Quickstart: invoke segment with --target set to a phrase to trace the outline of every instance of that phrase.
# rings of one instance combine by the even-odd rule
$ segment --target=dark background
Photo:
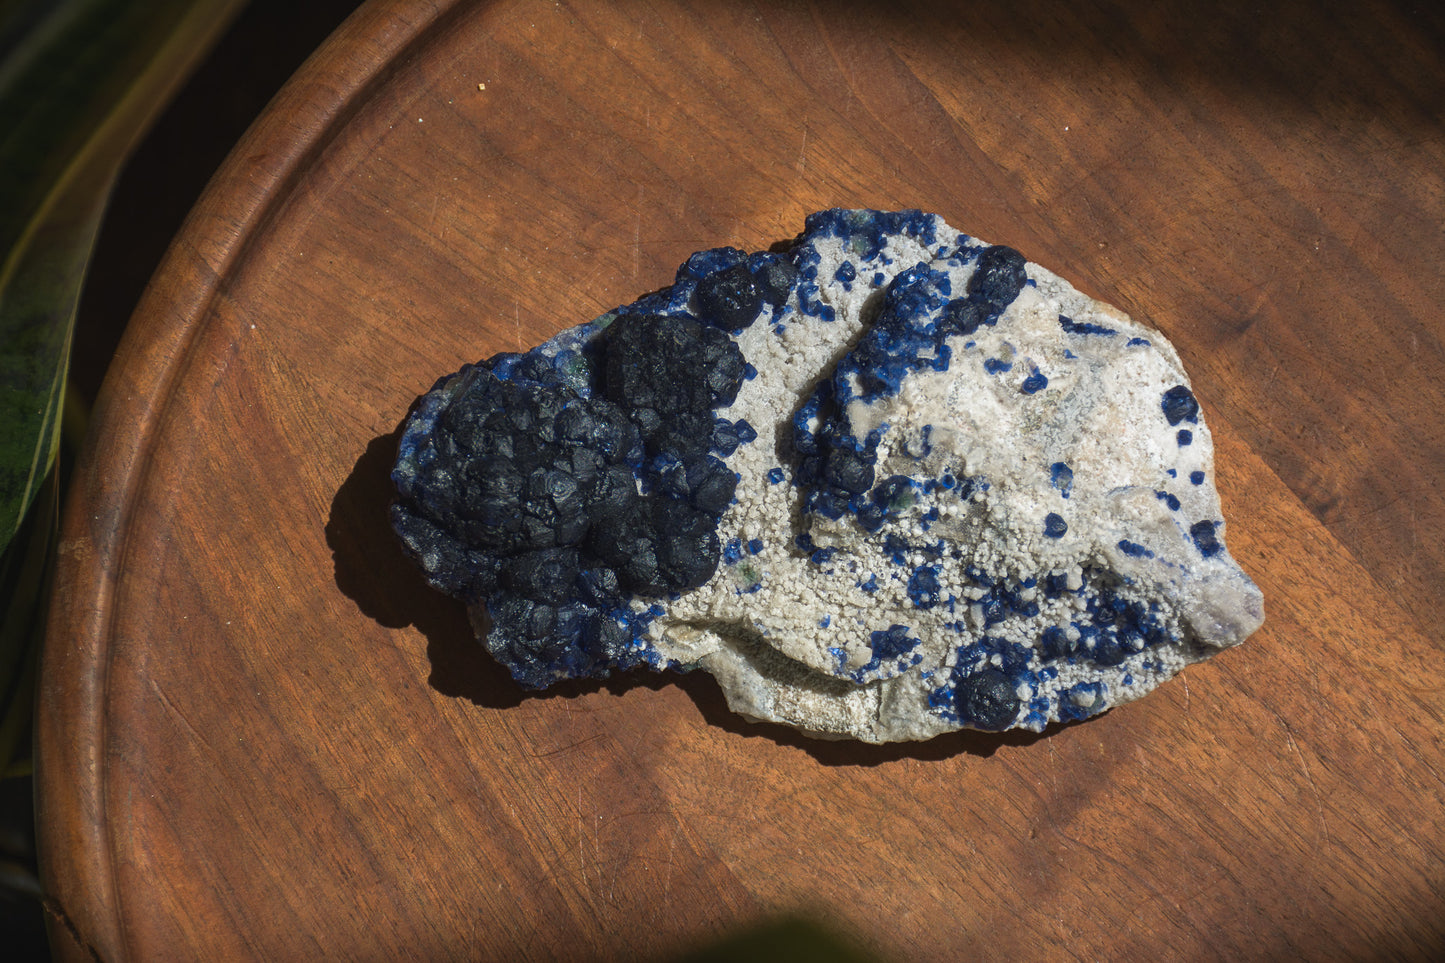
[[[67,401],[88,415],[133,309],[168,246],[209,181],[236,142],[296,69],[363,0],[251,0],[146,134],[121,172],[95,251],[77,315],[72,364],[72,393]],[[36,866],[32,781],[28,777],[0,780],[0,860],[8,864],[0,874],[0,940],[6,960],[33,960],[49,958],[42,902],[34,895]],[[67,449],[64,471],[76,453]]]
[[[144,138],[122,171],[103,225],[78,312],[72,362],[72,385],[89,410],[131,314],[173,236],[230,150],[296,69],[363,0],[251,0]]]

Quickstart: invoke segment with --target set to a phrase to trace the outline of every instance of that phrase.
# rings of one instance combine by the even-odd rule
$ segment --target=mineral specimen
[[[713,249],[689,257],[672,286],[568,331],[524,354],[500,354],[440,380],[414,407],[400,442],[392,525],[433,586],[468,603],[488,649],[527,688],[635,667],[705,669],[717,678],[735,712],[820,735],[877,742],[928,738],[957,728],[1038,730],[1141,697],[1187,665],[1240,642],[1262,623],[1261,593],[1226,552],[1209,433],[1176,352],[1164,339],[1006,247],[983,244],[926,213],[831,210],[813,214],[786,254]]]

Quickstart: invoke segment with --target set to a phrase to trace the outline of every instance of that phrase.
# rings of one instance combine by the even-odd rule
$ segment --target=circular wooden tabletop
[[[41,692],[38,785],[44,874],[59,956],[82,959],[664,959],[759,921],[800,913],[883,959],[1430,957],[1445,938],[1445,672],[1442,668],[1445,488],[1442,226],[1445,222],[1445,24],[1440,15],[1369,0],[1337,19],[1310,3],[697,3],[372,0],[310,59],[237,147],[188,221],[140,305],[106,384],[67,518]],[[461,606],[430,592],[400,553],[384,519],[398,426],[415,396],[466,361],[518,349],[663,285],[692,250],[727,245],[754,250],[794,236],[809,211],[835,206],[921,207],[990,242],[1005,243],[1163,332],[1180,349],[1214,434],[1231,551],[1264,590],[1268,622],[1254,637],[1141,701],[1040,737],[963,734],[889,748],[817,742],[730,716],[710,678],[641,676],[525,694],[474,644]]]

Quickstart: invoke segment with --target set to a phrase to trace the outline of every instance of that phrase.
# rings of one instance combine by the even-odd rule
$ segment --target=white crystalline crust
[[[1222,518],[1212,479],[1212,441],[1203,421],[1189,425],[1194,440],[1182,448],[1160,408],[1162,392],[1188,381],[1176,352],[1162,337],[1033,263],[1026,270],[1031,282],[995,325],[955,339],[948,371],[913,373],[896,396],[849,411],[855,425],[885,424],[877,475],[982,477],[990,487],[962,502],[947,491],[908,510],[909,542],[947,542],[965,557],[938,565],[942,593],[959,601],[920,610],[906,594],[909,572],[931,560],[915,550],[898,566],[883,550],[885,531],[869,537],[853,519],[801,518],[801,491],[767,477],[801,397],[858,338],[888,281],[921,261],[951,271],[954,291],[963,291],[974,265],[950,268],[915,239],[891,238],[881,258],[863,264],[834,237],[818,243],[820,298],[837,312],[831,323],[799,315],[795,299],[780,312],[783,334],[761,319],[738,337],[744,355],[758,370],[723,417],[747,419],[759,436],[727,461],[741,475],[735,504],[721,522],[722,540],[761,541],[762,551],[722,567],[707,585],[671,603],[652,625],[652,644],[670,662],[703,667],[718,678],[734,711],[810,731],[876,742],[926,738],[960,726],[928,703],[929,677],[951,672],[960,645],[984,634],[984,615],[970,597],[981,593],[963,574],[968,565],[1023,580],[1052,572],[1077,577],[1087,567],[1102,567],[1133,581],[1122,592],[1160,605],[1160,621],[1178,634],[1179,643],[1147,651],[1112,667],[1065,663],[1037,690],[1019,693],[1025,706],[1047,697],[1051,707],[1019,722],[1034,731],[1059,718],[1058,700],[1078,683],[1101,682],[1104,705],[1140,698],[1186,665],[1246,638],[1263,620],[1259,591],[1224,551],[1205,559],[1187,534],[1189,520]],[[850,668],[869,662],[871,632],[907,624],[922,659],[898,675],[861,685],[840,677],[838,650]],[[989,626],[988,635],[1033,647],[1044,629],[1079,617],[1086,600],[1073,594],[1045,602],[1038,615]],[[835,553],[820,565],[795,545],[800,530]],[[1116,331],[1112,336],[1067,334],[1059,316]],[[1062,461],[1073,473],[1067,499],[1051,481],[1049,466]],[[1045,537],[1042,520],[1052,511],[1068,520],[1063,538]],[[928,424],[932,451],[922,460],[906,453]],[[1045,390],[1024,395],[1020,384],[1036,370],[1049,379]],[[833,279],[845,259],[857,266],[851,291]],[[983,367],[988,358],[1011,361],[1010,370],[992,375]],[[1120,541],[1144,546],[1153,558],[1121,552]],[[921,518],[936,506],[939,516],[923,532]],[[940,220],[937,238],[959,236]],[[1172,511],[1160,491],[1175,495],[1181,508]],[[876,575],[876,591],[859,587]],[[1188,480],[1202,470],[1203,485]]]
[[[834,311],[832,321],[802,310],[799,291],[735,337],[743,355],[758,371],[720,416],[749,422],[758,435],[725,460],[740,477],[735,501],[719,524],[725,557],[711,581],[664,604],[648,630],[649,658],[655,665],[705,669],[717,678],[734,712],[823,736],[878,742],[927,738],[972,724],[953,699],[958,680],[1007,658],[1020,708],[1009,725],[1039,731],[1053,721],[1082,718],[1143,696],[1186,666],[1242,641],[1263,621],[1261,593],[1224,550],[1222,515],[1213,482],[1212,441],[1202,416],[1172,425],[1160,403],[1166,391],[1189,383],[1177,353],[1164,338],[1035,264],[1026,265],[1027,284],[994,324],[947,340],[952,355],[946,370],[915,369],[893,395],[850,403],[845,413],[857,438],[879,428],[876,479],[913,478],[911,499],[872,534],[849,512],[836,519],[804,512],[805,490],[792,483],[791,424],[799,405],[867,330],[893,278],[920,263],[947,274],[954,294],[964,292],[984,245],[934,218],[932,242],[896,234],[871,258],[838,236],[815,238],[817,298]],[[1103,603],[1146,613],[1153,636],[1142,650],[1107,660],[1047,651],[1046,632],[1075,643]],[[925,604],[910,596],[909,579],[922,568],[933,575],[938,589]],[[877,657],[877,634],[904,626],[910,647]],[[1219,544],[1206,552],[1189,529],[1211,522]],[[1046,532],[1049,518],[1064,520],[1063,534]],[[999,607],[992,585],[1007,591],[1010,605]]]

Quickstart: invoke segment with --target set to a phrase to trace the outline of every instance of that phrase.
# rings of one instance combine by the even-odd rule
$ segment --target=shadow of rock
[[[418,566],[406,557],[390,526],[387,510],[395,494],[390,478],[401,427],[371,441],[334,497],[324,535],[333,554],[335,584],[367,617],[392,630],[414,625],[428,640],[427,653],[432,665],[429,683],[437,692],[495,708],[519,704],[525,694],[476,641],[463,604],[437,593],[426,582]]]
[[[525,690],[478,643],[463,604],[440,594],[427,584],[419,569],[404,553],[389,524],[388,511],[394,492],[390,478],[401,426],[371,441],[334,497],[324,535],[333,554],[335,584],[368,617],[390,630],[414,626],[427,640],[427,654],[433,668],[427,682],[440,694],[490,708],[511,708],[531,699],[569,699],[604,690],[616,695],[637,688],[656,690],[675,684],[691,698],[708,724],[748,738],[760,738],[804,751],[822,764],[832,766],[873,766],[906,758],[937,761],[963,753],[987,758],[1003,746],[1032,744],[1048,734],[963,732],[947,734],[925,742],[871,745],[850,740],[819,740],[779,724],[750,721],[732,712],[716,682],[704,672],[655,674],[639,671],[605,680],[576,680],[557,684],[543,691]]]
[[[437,693],[492,708],[509,708],[537,698],[572,698],[604,689],[616,693],[639,687],[659,689],[673,681],[671,676],[639,673],[608,680],[578,680],[557,684],[544,691],[524,690],[477,640],[464,605],[430,588],[417,565],[405,555],[387,517],[395,493],[390,477],[402,428],[398,428],[371,440],[334,496],[324,534],[332,551],[336,586],[368,617],[390,630],[414,626],[427,640],[427,654],[433,668],[427,681]]]
[[[1004,746],[1028,746],[1043,739],[1064,726],[1052,726],[1041,734],[1023,731],[995,733],[970,730],[948,733],[923,742],[900,742],[877,745],[846,739],[831,740],[809,736],[781,724],[751,721],[731,711],[718,684],[704,671],[675,675],[673,680],[694,702],[708,724],[741,736],[763,739],[805,752],[822,765],[870,767],[906,759],[929,761],[946,759],[963,754],[987,758]]]

